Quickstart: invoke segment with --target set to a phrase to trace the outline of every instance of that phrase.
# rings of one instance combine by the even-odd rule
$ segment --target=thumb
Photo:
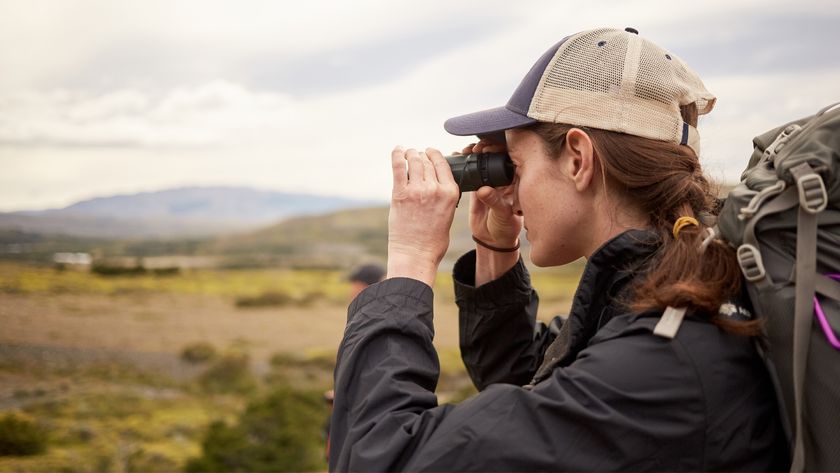
[[[487,186],[483,186],[476,191],[476,197],[489,208],[504,215],[512,213],[512,208],[504,198],[502,192],[495,188]]]

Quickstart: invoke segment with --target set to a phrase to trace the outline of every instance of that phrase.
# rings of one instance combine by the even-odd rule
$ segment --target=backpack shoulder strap
[[[790,170],[797,183],[799,190],[800,203],[798,214],[796,248],[796,283],[795,311],[793,331],[793,370],[795,417],[795,441],[791,471],[804,471],[805,462],[803,416],[804,390],[813,315],[813,300],[816,283],[817,213],[825,208],[827,197],[822,179],[807,163],[803,163]],[[816,195],[821,187],[822,196]],[[822,198],[822,203],[814,202]]]

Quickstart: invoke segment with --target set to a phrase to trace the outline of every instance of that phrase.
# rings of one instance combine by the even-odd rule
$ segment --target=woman
[[[453,134],[484,137],[465,151],[508,151],[517,169],[514,184],[506,189],[482,188],[472,197],[470,223],[477,249],[461,258],[454,269],[456,297],[461,313],[462,356],[481,393],[456,406],[438,406],[434,392],[440,369],[432,343],[432,282],[446,249],[459,189],[439,151],[396,148],[392,154],[394,185],[390,217],[387,279],[361,293],[349,307],[348,323],[338,355],[330,470],[349,471],[770,470],[787,468],[786,449],[771,385],[750,339],[760,329],[738,302],[740,274],[731,248],[707,238],[703,221],[715,202],[698,163],[697,115],[710,112],[715,102],[698,77],[680,59],[639,36],[635,30],[598,29],[569,36],[541,56],[505,106],[452,119],[444,127]],[[556,330],[534,330],[537,299],[519,255],[519,235],[524,224],[531,247],[530,259],[538,266],[562,265],[586,256],[587,262],[568,320]]]

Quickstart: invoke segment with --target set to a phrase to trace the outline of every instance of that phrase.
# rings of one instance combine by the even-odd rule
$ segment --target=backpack
[[[795,121],[754,138],[754,151],[740,182],[728,195],[718,217],[716,232],[736,248],[750,300],[757,315],[764,319],[765,341],[763,352],[775,384],[784,423],[791,443],[793,461],[791,471],[840,471],[840,314],[840,168],[840,104],[835,104],[810,117]]]

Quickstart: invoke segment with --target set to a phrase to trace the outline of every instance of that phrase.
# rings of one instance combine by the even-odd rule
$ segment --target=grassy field
[[[0,264],[0,417],[13,412],[26,417],[47,433],[47,452],[29,457],[0,456],[0,472],[35,471],[176,471],[201,452],[201,442],[209,424],[216,421],[234,422],[246,405],[280,383],[293,389],[317,393],[330,388],[335,352],[343,332],[350,289],[343,272],[324,270],[192,270],[169,275],[108,276],[7,262]],[[441,272],[435,285],[436,341],[443,369],[439,390],[440,401],[456,401],[473,392],[458,355],[458,327],[450,275]],[[564,269],[533,272],[533,280],[541,295],[541,319],[566,311],[582,266],[575,265]],[[181,352],[199,342],[213,348],[215,358],[203,364],[185,361]],[[241,361],[247,372],[230,373]]]

